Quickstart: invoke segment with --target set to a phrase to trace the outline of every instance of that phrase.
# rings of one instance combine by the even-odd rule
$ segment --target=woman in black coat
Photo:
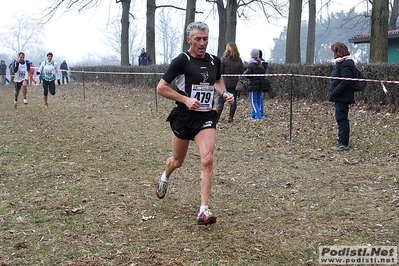
[[[333,150],[343,151],[349,149],[349,144],[350,126],[348,118],[349,105],[355,103],[354,94],[354,81],[337,79],[332,79],[330,85],[329,101],[335,102],[335,116],[338,126],[338,142],[336,146],[332,147]],[[351,57],[347,46],[341,42],[336,42],[331,47],[335,60],[335,65],[332,72],[332,77],[352,78],[356,76],[356,67]]]
[[[221,59],[221,74],[241,74],[244,70],[244,68],[242,60],[236,44],[233,42],[228,42],[225,50]],[[234,103],[230,107],[230,111],[228,121],[229,123],[233,122],[234,116],[237,106],[237,92],[235,88],[239,79],[239,76],[224,76],[223,79],[225,83],[226,89],[228,92],[234,95]],[[216,110],[218,114],[218,119],[219,119],[224,108],[225,101],[223,95],[219,95],[217,108]]]

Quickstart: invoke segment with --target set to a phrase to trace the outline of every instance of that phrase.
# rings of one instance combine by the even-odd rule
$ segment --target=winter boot
[[[225,106],[218,105],[216,109],[218,116],[218,121],[219,121],[221,114],[223,110],[223,107]]]
[[[233,120],[236,110],[237,106],[235,105],[231,105],[230,108],[229,117],[228,121],[229,123],[233,122]]]

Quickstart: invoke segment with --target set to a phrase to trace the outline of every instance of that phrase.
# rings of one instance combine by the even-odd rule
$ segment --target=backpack
[[[354,86],[354,91],[364,91],[365,88],[367,84],[367,82],[363,81],[355,81]],[[354,78],[361,79],[366,79],[366,78],[358,68],[356,68],[356,77]]]

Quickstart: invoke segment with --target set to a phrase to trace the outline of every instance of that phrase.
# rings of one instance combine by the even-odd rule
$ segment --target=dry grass
[[[1,134],[0,141],[0,265],[300,265],[318,265],[318,245],[380,245],[399,246],[399,189],[398,177],[399,118],[397,114],[368,112],[361,104],[351,108],[350,115],[352,130],[350,151],[336,153],[329,148],[335,144],[337,131],[331,102],[315,103],[294,101],[292,142],[289,141],[289,103],[271,99],[266,100],[267,119],[256,123],[244,121],[250,112],[246,99],[240,100],[235,123],[226,123],[227,107],[217,131],[217,150],[215,156],[215,177],[211,202],[212,211],[218,215],[218,223],[209,227],[197,226],[195,220],[199,205],[199,159],[195,145],[191,144],[185,165],[174,173],[174,179],[164,200],[158,200],[154,193],[154,185],[164,166],[165,160],[170,153],[170,130],[165,118],[174,104],[170,100],[159,99],[157,112],[153,91],[95,83],[87,84],[84,92],[81,84],[60,86],[55,97],[50,97],[48,110],[43,109],[42,90],[39,86],[29,86],[28,99],[30,104],[13,109],[13,89],[4,86],[0,90]]]

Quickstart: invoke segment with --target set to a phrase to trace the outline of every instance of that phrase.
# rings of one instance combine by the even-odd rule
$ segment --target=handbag
[[[261,81],[261,88],[262,92],[267,92],[271,91],[271,87],[270,82],[266,77],[262,77],[260,81]]]
[[[248,82],[247,78],[243,77],[240,77],[240,78],[237,83],[235,89],[238,92],[243,92],[247,91],[248,83]]]

